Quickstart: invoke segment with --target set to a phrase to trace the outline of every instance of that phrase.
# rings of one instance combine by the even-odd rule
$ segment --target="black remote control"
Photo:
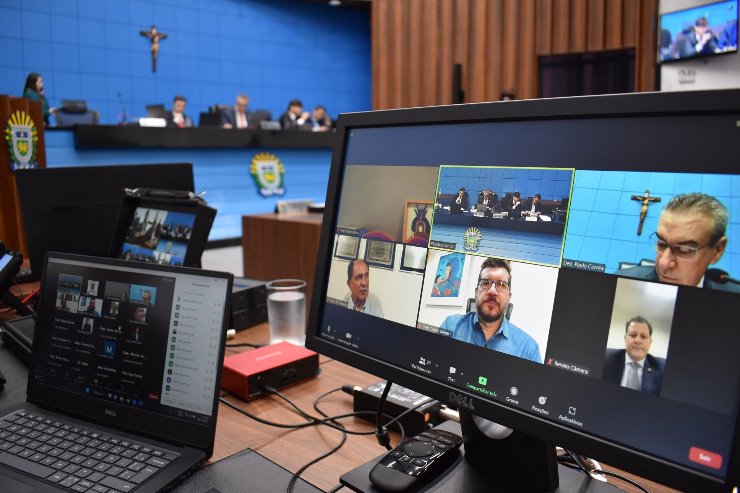
[[[462,443],[462,438],[457,434],[442,430],[433,429],[421,433],[415,437],[407,439],[381,459],[370,471],[369,478],[374,487],[385,491],[394,492],[404,491],[421,482],[426,482],[440,472],[447,468],[459,455],[458,449]]]

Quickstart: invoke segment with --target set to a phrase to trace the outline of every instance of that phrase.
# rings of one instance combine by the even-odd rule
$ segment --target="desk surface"
[[[247,448],[251,448],[271,460],[291,471],[295,471],[305,464],[334,447],[341,439],[340,432],[324,427],[312,427],[296,430],[282,429],[260,424],[222,404],[219,411],[214,454],[209,462],[214,462]],[[351,435],[343,447],[335,454],[314,465],[302,474],[303,479],[326,491],[338,484],[340,475],[382,454],[384,450],[377,443],[373,435],[361,436]],[[286,389],[282,392],[302,409],[314,415],[313,401],[322,394],[343,385],[355,385],[364,386],[378,381],[378,378],[323,356],[320,360],[321,373],[317,378]],[[248,403],[224,393],[227,399],[253,414],[271,421],[285,423],[297,423],[302,420],[280,399],[273,397],[264,397]],[[339,390],[321,401],[320,408],[330,416],[352,412],[352,398]],[[265,343],[268,339],[268,324],[262,324],[239,333],[227,343]],[[0,408],[8,407],[24,397],[25,381],[9,380],[4,392],[0,396]],[[7,375],[23,373],[22,365],[4,345],[0,345],[0,369]],[[373,431],[373,427],[368,423],[357,418],[349,418],[342,422],[351,430]],[[652,491],[661,492],[674,491],[652,482],[638,478],[640,482]],[[236,354],[249,348],[227,348],[227,355]],[[632,487],[609,480],[627,491],[639,491]],[[0,312],[0,320],[11,318],[9,314]],[[399,438],[394,433],[393,443]]]

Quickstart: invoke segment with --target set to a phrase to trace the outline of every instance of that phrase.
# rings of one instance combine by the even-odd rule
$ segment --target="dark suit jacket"
[[[165,118],[167,127],[179,127],[174,121],[173,113],[168,111]],[[184,127],[189,128],[194,126],[192,119],[185,114],[183,114],[184,122]]]
[[[282,129],[287,130],[296,130],[303,129],[310,130],[311,128],[310,123],[306,122],[302,125],[298,124],[296,119],[296,121],[291,119],[289,112],[284,112],[279,119]]]
[[[530,211],[532,210],[533,200],[529,200],[531,201],[528,201],[523,210],[526,211]],[[542,203],[541,201],[536,204],[534,204],[535,206],[535,212],[542,212]]]
[[[510,219],[521,219],[521,213],[526,210],[524,203],[521,201],[515,206],[513,199],[508,209]]]
[[[643,368],[642,377],[641,391],[647,393],[655,395],[659,395],[665,367],[665,359],[656,357],[649,354],[646,357]],[[602,378],[606,381],[620,385],[625,364],[625,349],[607,349]]]
[[[234,129],[238,128],[237,125],[236,112],[234,107],[230,107],[221,111],[220,121],[220,125],[222,126],[227,123],[231,125]],[[249,124],[249,120],[247,118],[247,124]]]
[[[657,274],[655,270],[654,266],[637,266],[618,270],[614,273],[621,276],[652,281],[659,281]],[[711,289],[731,292],[740,293],[740,285],[733,282],[728,282],[723,284],[713,281],[706,276],[705,276],[702,288]]]
[[[457,193],[452,197],[449,203],[450,208],[450,212],[457,214],[462,213],[463,209],[468,211],[470,207],[469,204],[469,196],[467,192],[464,192],[461,201],[460,205],[457,204],[456,200],[458,196]]]
[[[700,52],[697,52],[695,48],[698,42],[695,32],[690,32],[690,33],[677,37],[676,42],[680,59],[695,56],[715,53],[717,49],[717,44],[714,37],[710,38],[705,44]]]

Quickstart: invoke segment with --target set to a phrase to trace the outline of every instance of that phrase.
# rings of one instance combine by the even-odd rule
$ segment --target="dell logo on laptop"
[[[463,408],[470,411],[475,411],[472,398],[469,398],[463,395],[455,393],[451,391],[449,393],[449,400],[452,405]]]
[[[105,412],[105,415],[115,417],[117,417],[116,412],[115,410],[109,409],[106,408],[104,412]]]

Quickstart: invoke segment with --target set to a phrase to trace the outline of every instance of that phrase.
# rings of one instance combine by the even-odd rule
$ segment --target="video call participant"
[[[459,214],[469,209],[469,196],[464,187],[460,187],[457,194],[451,199],[449,204],[450,208],[450,213],[455,214]]]
[[[692,193],[674,197],[665,207],[661,213],[657,230],[650,238],[656,248],[655,266],[640,266],[618,270],[615,274],[628,277],[681,285],[694,286],[740,293],[740,285],[720,270],[707,268],[712,264],[720,260],[726,248],[728,240],[725,234],[728,221],[728,213],[726,207],[715,198],[701,193]]]
[[[512,295],[511,288],[511,267],[507,260],[495,258],[487,258],[483,263],[478,277],[475,294],[476,310],[463,315],[452,315],[447,317],[440,327],[452,332],[452,338],[536,362],[542,363],[541,354],[537,343],[530,335],[510,322],[505,316]]]
[[[509,206],[508,211],[508,215],[510,219],[519,219],[523,216],[524,206],[521,200],[520,193],[515,191],[512,195],[510,208]]]
[[[303,128],[308,128],[308,121],[310,117],[309,113],[303,110],[303,103],[299,100],[295,99],[290,101],[286,112],[282,114],[279,120],[283,130],[297,130]]]
[[[485,189],[480,192],[478,196],[476,209],[478,212],[482,212],[487,215],[491,215],[496,207],[498,206],[498,197],[496,193],[489,189]]]
[[[706,17],[700,17],[695,22],[694,29],[677,37],[676,42],[680,58],[692,57],[701,54],[711,54],[718,51],[718,47],[712,31],[708,25],[708,21]]]
[[[369,292],[369,266],[362,258],[349,262],[348,269],[348,278],[347,282],[350,292],[346,294],[343,301],[347,303],[347,308],[368,314],[380,317],[384,316],[380,302],[377,296]]]
[[[169,127],[190,128],[194,126],[191,118],[184,114],[185,106],[186,108],[187,101],[184,97],[179,95],[174,97],[172,110],[166,117],[167,126]]]
[[[220,119],[222,128],[229,129],[235,128],[240,129],[247,128],[248,124],[246,112],[249,102],[249,98],[244,94],[240,94],[236,97],[235,106],[231,108],[228,108],[221,112],[221,116]]]
[[[95,319],[100,318],[100,313],[96,309],[96,298],[89,298],[88,306],[82,311],[78,313],[85,316],[91,316]]]
[[[636,316],[627,321],[625,335],[625,349],[607,349],[603,373],[603,380],[636,390],[655,395],[659,395],[665,366],[665,359],[648,354],[652,343],[652,327],[649,321],[640,316]]]
[[[536,194],[531,201],[528,207],[522,212],[522,216],[537,217],[541,214],[542,205],[541,200],[541,194]]]

